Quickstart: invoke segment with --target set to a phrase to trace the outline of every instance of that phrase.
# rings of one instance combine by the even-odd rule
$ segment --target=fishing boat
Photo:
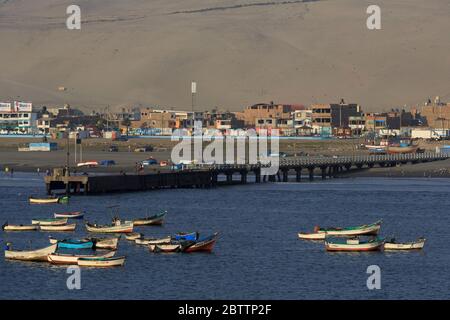
[[[94,243],[95,248],[100,248],[104,249],[117,250],[118,245],[119,237],[113,237],[109,238],[93,238],[92,240]]]
[[[384,243],[384,239],[378,238],[378,237],[366,240],[361,240],[361,237],[346,238],[330,239],[328,236],[325,240],[325,247],[327,251],[347,251],[351,252],[362,251],[377,251],[382,248]]]
[[[66,196],[62,197],[57,197],[39,198],[29,197],[29,200],[30,204],[48,204],[63,203],[67,203],[69,198]]]
[[[129,233],[125,235],[126,240],[132,241],[136,241],[134,240],[139,239],[143,237],[143,234],[135,232],[133,233]]]
[[[23,224],[17,225],[10,225],[6,222],[2,227],[3,230],[6,231],[35,231],[39,228],[38,227],[37,225],[21,225]]]
[[[52,245],[41,249],[28,251],[15,251],[8,247],[5,251],[5,258],[8,259],[18,260],[31,261],[47,261],[47,256],[52,253],[56,251],[57,247],[56,243]]]
[[[302,232],[298,233],[298,237],[301,239],[306,240],[324,240],[327,234],[326,232],[319,232],[320,227],[316,226],[313,231],[314,232],[308,233]]]
[[[79,212],[70,212],[54,213],[54,217],[57,218],[64,218],[75,219],[79,219],[83,218],[84,214],[84,212],[83,212],[77,211]]]
[[[58,248],[73,249],[90,249],[94,247],[94,243],[92,240],[86,239],[68,239],[58,240],[54,238],[50,237],[49,236],[50,243],[58,243]]]
[[[79,258],[110,258],[114,257],[115,253],[114,251],[110,251],[102,254],[74,254],[56,253],[52,253],[48,255],[48,261],[53,264],[77,264]]]
[[[424,238],[419,238],[418,240],[410,242],[403,243],[399,243],[394,239],[390,239],[389,241],[385,242],[384,247],[385,250],[418,250],[423,249],[426,239]]]
[[[162,225],[166,214],[167,214],[167,211],[163,211],[152,216],[144,218],[141,218],[133,220],[134,224],[134,226],[153,225]]]
[[[192,232],[190,233],[179,233],[175,234],[174,239],[174,240],[181,241],[195,241],[198,239],[199,235],[199,233],[197,232]]]
[[[122,257],[104,258],[91,257],[81,258],[78,259],[78,265],[80,266],[93,267],[108,267],[121,266],[123,265],[125,261],[125,257],[123,255]]]
[[[174,252],[181,252],[182,248],[182,245],[178,243],[170,243],[168,244],[153,244],[149,245],[149,250],[152,252],[173,253]]]
[[[160,238],[139,238],[135,240],[135,243],[139,245],[143,245],[160,244],[165,244],[170,243],[172,239],[171,236],[166,236],[168,237]]]
[[[66,218],[52,218],[48,219],[33,219],[32,222],[33,225],[48,226],[57,226],[66,225],[68,221],[68,219]]]
[[[114,223],[110,225],[100,225],[88,223],[85,224],[88,232],[101,233],[132,233],[133,231],[133,222],[127,222],[122,222],[118,224]]]
[[[418,147],[417,145],[410,145],[408,146],[391,146],[387,147],[387,150],[386,150],[388,154],[399,154],[414,153],[417,151]]]
[[[197,252],[201,251],[206,252],[211,252],[218,238],[218,233],[214,233],[213,235],[200,239],[188,245],[183,245],[183,252],[189,253],[193,252]]]
[[[316,226],[315,229],[317,233],[327,233],[327,236],[345,236],[368,235],[377,235],[381,227],[382,220],[380,220],[371,224],[352,227],[341,228],[337,227],[323,228]]]
[[[41,231],[46,231],[63,232],[74,231],[76,228],[76,223],[72,223],[74,224],[58,225],[40,225],[39,227]]]

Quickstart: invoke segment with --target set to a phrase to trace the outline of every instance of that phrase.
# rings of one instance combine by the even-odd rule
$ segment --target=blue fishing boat
[[[90,240],[86,239],[80,239],[82,240],[75,239],[71,239],[57,240],[53,238],[49,238],[51,243],[56,243],[58,244],[58,248],[71,249],[90,249],[94,247],[94,242]]]
[[[194,232],[190,233],[179,233],[175,234],[174,239],[174,240],[179,241],[196,241],[199,237],[199,233],[197,232]]]

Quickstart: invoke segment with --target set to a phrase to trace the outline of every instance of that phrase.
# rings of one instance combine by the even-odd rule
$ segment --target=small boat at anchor
[[[66,196],[60,197],[56,197],[40,198],[36,198],[31,196],[30,198],[29,196],[29,203],[32,204],[52,204],[63,203],[67,203],[69,199],[70,198]]]
[[[198,240],[194,242],[191,244],[183,244],[182,247],[183,252],[189,253],[202,251],[205,252],[212,252],[214,246],[218,238],[218,234],[217,232],[212,235]]]
[[[64,232],[74,231],[76,228],[76,223],[72,223],[74,224],[58,225],[40,225],[39,228],[42,231]]]
[[[90,249],[94,247],[94,243],[92,240],[88,239],[68,239],[58,240],[52,237],[49,237],[50,243],[56,243],[58,244],[58,248],[73,249]]]
[[[166,214],[167,214],[167,211],[163,211],[152,216],[144,218],[141,218],[133,220],[134,226],[154,225],[162,225]]]
[[[33,225],[48,226],[55,226],[66,225],[68,221],[68,219],[66,218],[52,218],[48,219],[33,219],[32,222]]]
[[[384,239],[378,238],[378,237],[366,240],[359,239],[361,237],[347,238],[331,239],[327,237],[325,240],[325,247],[327,251],[345,251],[349,252],[370,251],[378,251],[382,248],[384,243]]]
[[[53,253],[48,255],[48,261],[53,264],[78,264],[78,259],[83,258],[110,258],[114,257],[115,253],[114,251],[107,251],[109,252],[94,254],[73,254],[57,253]]]
[[[119,239],[121,237],[109,237],[111,238],[106,237],[104,238],[94,238],[90,239],[94,242],[94,247],[97,248],[108,249],[113,250],[117,250]]]
[[[57,247],[56,243],[52,245],[41,249],[35,250],[25,251],[15,251],[11,249],[9,245],[7,245],[7,249],[5,251],[5,258],[8,259],[16,260],[31,261],[47,261],[47,256],[50,254],[55,252],[57,248]]]
[[[23,224],[17,225],[10,225],[6,222],[2,227],[3,231],[16,231],[14,232],[23,231],[34,231],[38,230],[38,226],[36,225],[21,225]]]
[[[173,238],[174,240],[181,241],[196,241],[199,237],[199,233],[197,232],[192,232],[190,233],[177,233]]]
[[[117,223],[117,222],[110,225],[102,225],[92,224],[87,222],[85,225],[88,232],[99,233],[132,233],[134,224],[133,225],[133,222],[126,221],[128,222],[122,222],[118,224]]]
[[[298,233],[298,237],[301,239],[306,240],[323,240],[326,238],[327,234],[327,232],[319,232],[319,228],[320,227],[316,226],[313,232],[309,233],[302,232]]]
[[[182,250],[182,245],[179,243],[170,243],[168,244],[153,244],[149,245],[149,249],[151,252],[160,253],[168,253],[181,252]]]
[[[135,232],[133,233],[129,233],[125,235],[125,239],[131,241],[136,241],[134,240],[139,239],[143,237],[143,234]]]
[[[381,227],[382,219],[376,222],[371,224],[352,227],[341,228],[339,227],[321,228],[318,226],[314,227],[317,233],[327,233],[327,236],[346,236],[369,235],[377,235]]]
[[[160,238],[139,238],[135,240],[135,243],[139,245],[143,245],[160,244],[166,244],[171,242],[172,238],[171,236],[166,236],[168,237]]]
[[[419,250],[423,249],[426,239],[424,238],[419,238],[418,240],[410,242],[402,243],[397,242],[394,238],[393,238],[388,241],[385,242],[384,247],[385,250]]]
[[[125,256],[121,256],[123,257],[102,258],[96,257],[87,257],[79,258],[77,262],[79,266],[92,267],[109,267],[122,266],[125,262]]]
[[[54,217],[57,218],[62,218],[75,219],[79,219],[83,218],[84,214],[84,212],[83,212],[77,211],[79,212],[68,212],[54,213]]]

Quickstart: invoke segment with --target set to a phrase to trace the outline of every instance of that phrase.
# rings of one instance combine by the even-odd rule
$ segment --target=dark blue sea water
[[[180,231],[200,231],[203,235],[219,231],[221,236],[212,254],[153,254],[144,248],[121,239],[118,255],[127,255],[125,267],[106,269],[81,269],[81,290],[69,290],[66,286],[67,277],[66,268],[45,263],[29,263],[0,259],[0,299],[381,299],[448,299],[450,290],[449,212],[450,204],[450,179],[338,179],[321,182],[281,183],[225,187],[207,190],[193,189],[169,190],[72,198],[69,205],[31,206],[26,199],[31,194],[44,194],[44,184],[37,175],[17,173],[14,178],[0,177],[0,220],[7,220],[11,223],[29,223],[32,218],[51,217],[54,211],[86,210],[86,220],[109,223],[111,217],[106,207],[115,204],[120,205],[120,216],[126,219],[137,218],[163,209],[169,212],[164,227],[141,227],[137,230],[149,236],[163,236]],[[381,218],[385,221],[380,234],[407,240],[423,236],[428,239],[423,252],[326,253],[322,244],[297,240],[297,232],[311,229],[316,225],[328,226],[335,225],[344,226],[371,223]],[[31,244],[36,248],[47,246],[49,233],[38,232],[16,233],[0,232],[2,247],[6,241],[13,242],[15,248],[27,248]],[[381,290],[368,290],[366,269],[369,265],[378,265],[381,269]],[[57,235],[61,237],[81,237],[85,235],[84,226],[79,222],[76,233]]]

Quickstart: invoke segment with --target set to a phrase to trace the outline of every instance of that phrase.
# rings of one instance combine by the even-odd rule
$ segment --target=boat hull
[[[322,232],[320,233],[298,233],[298,237],[301,239],[306,240],[323,240],[326,238],[327,234],[326,232]]]
[[[167,244],[171,242],[171,238],[169,235],[168,237],[156,239],[136,239],[135,242],[136,244],[141,245],[148,245],[163,244]]]
[[[8,226],[4,226],[3,229],[5,231],[17,231],[15,232],[22,231],[34,231],[38,230],[38,226],[36,225],[27,226],[13,225],[6,225]]]
[[[76,241],[64,240],[58,242],[58,248],[73,249],[90,249],[94,247],[94,243],[91,241]]]
[[[34,219],[32,220],[32,224],[36,225],[45,226],[57,226],[66,225],[68,221],[68,219],[66,218],[56,218],[54,219]]]
[[[106,238],[104,239],[97,239],[93,242],[95,243],[95,248],[100,248],[104,249],[117,250],[119,238]]]
[[[149,245],[149,250],[153,252],[169,253],[180,252],[181,250],[181,244],[153,244]]]
[[[125,257],[119,257],[115,258],[100,258],[102,259],[94,258],[79,258],[77,262],[78,266],[93,267],[110,267],[123,266],[125,262]]]
[[[59,203],[59,198],[45,199],[29,198],[29,203],[32,204],[52,204]]]
[[[116,226],[96,226],[88,224],[86,224],[86,228],[88,232],[97,233],[132,233],[133,231],[133,224],[132,222],[130,223],[124,223],[120,225]]]
[[[325,246],[327,251],[340,251],[355,252],[374,251],[378,251],[382,249],[383,243],[382,241],[378,241],[363,243],[355,244],[333,243],[325,241]]]
[[[75,255],[57,254],[53,253],[48,255],[48,261],[52,264],[66,265],[73,264],[78,264],[78,259],[83,258],[110,258],[114,256],[116,254],[113,250],[112,252],[108,252],[104,254],[98,255]]]
[[[50,254],[55,252],[57,248],[57,244],[54,244],[50,246],[42,249],[31,251],[21,251],[5,250],[5,258],[8,259],[14,260],[31,261],[47,261],[47,256]]]
[[[326,233],[328,237],[329,236],[348,236],[369,235],[377,235],[381,227],[381,222],[378,222],[373,224],[351,228],[335,229],[324,229],[326,230],[320,229],[319,228],[318,233]]]
[[[405,147],[388,147],[387,149],[387,153],[390,154],[399,154],[414,153],[417,151],[418,147],[419,146],[409,146]]]
[[[54,213],[54,217],[57,218],[61,218],[76,219],[80,219],[84,217],[84,213],[82,212],[76,212],[72,213]]]
[[[384,249],[387,250],[419,250],[423,249],[425,242],[426,241],[417,241],[419,242],[403,243],[390,243],[388,242],[384,244]]]
[[[76,224],[74,223],[75,224],[61,225],[63,226],[44,225],[40,225],[40,227],[39,227],[41,231],[46,231],[59,232],[63,232],[74,231],[76,228]]]

